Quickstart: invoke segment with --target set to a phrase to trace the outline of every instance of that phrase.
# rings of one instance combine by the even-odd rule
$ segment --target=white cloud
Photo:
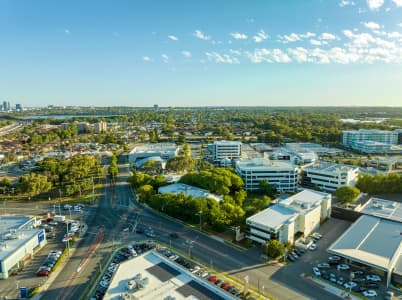
[[[210,40],[211,38],[211,37],[205,34],[202,31],[198,30],[194,30],[196,31],[192,34],[197,38],[203,40]]]
[[[229,52],[235,55],[240,56],[241,54],[241,52],[239,50],[229,49]]]
[[[342,0],[339,2],[339,6],[341,7],[350,6],[354,6],[357,4],[353,1],[347,0]]]
[[[169,61],[169,56],[166,54],[162,54],[161,56],[162,60],[164,63],[168,63]]]
[[[143,56],[143,58],[142,59],[147,62],[151,62],[152,60],[152,58],[148,56]]]
[[[64,33],[68,35],[71,33],[69,29],[64,29]]]
[[[400,24],[397,24],[397,26],[402,27],[402,23],[398,23]]]
[[[178,38],[176,36],[172,35],[168,35],[168,37],[169,39],[174,41],[178,41]]]
[[[382,7],[384,3],[384,0],[366,0],[368,6],[370,10],[376,10]]]
[[[187,51],[185,50],[180,53],[186,58],[191,58],[192,57],[192,53],[189,51]]]
[[[284,43],[289,43],[294,42],[301,41],[304,39],[306,39],[317,36],[316,35],[316,34],[311,32],[308,32],[300,34],[294,33],[292,33],[288,35],[284,35],[282,36],[280,35],[278,36],[281,42]]]
[[[222,54],[215,52],[207,52],[205,53],[209,61],[212,61],[216,63],[233,64],[239,64],[240,62],[238,59],[238,58],[231,56],[227,54]]]
[[[322,42],[318,40],[314,39],[311,39],[310,42],[311,45],[318,46],[322,45]]]
[[[332,40],[336,39],[336,36],[333,34],[324,32],[324,34],[323,32],[320,36],[320,39],[325,40]]]
[[[251,62],[256,63],[266,62],[271,63],[287,63],[291,62],[291,58],[284,52],[280,49],[270,49],[263,48],[259,49],[255,49],[254,52],[246,52],[246,54],[251,61]]]
[[[248,38],[246,34],[243,34],[241,33],[236,32],[234,33],[229,34],[235,39],[242,40],[244,40]]]
[[[259,43],[269,38],[269,35],[265,33],[265,31],[261,29],[260,31],[253,36],[253,40],[257,43]]]
[[[402,0],[391,0],[397,5],[395,6],[402,7]]]
[[[364,23],[363,23],[365,27],[373,30],[377,30],[381,28],[381,27],[378,23],[372,22],[366,22]]]

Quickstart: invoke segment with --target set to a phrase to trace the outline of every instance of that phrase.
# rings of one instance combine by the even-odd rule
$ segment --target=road
[[[86,237],[79,242],[75,252],[61,272],[41,298],[46,300],[65,299],[80,299],[91,280],[100,267],[100,261],[104,261],[117,245],[124,241],[123,229],[128,227],[132,230],[136,220],[140,226],[152,228],[156,234],[155,240],[192,255],[196,259],[211,267],[218,269],[243,280],[245,276],[249,276],[250,285],[258,286],[278,299],[340,299],[333,295],[312,286],[308,283],[302,284],[298,281],[295,286],[298,290],[288,287],[293,285],[281,276],[276,280],[274,275],[281,270],[289,267],[270,266],[260,261],[260,252],[257,247],[241,251],[210,236],[199,232],[179,223],[166,218],[148,209],[143,209],[136,204],[130,187],[126,182],[129,175],[128,165],[122,158],[119,162],[119,174],[116,180],[116,185],[111,185],[109,181],[105,186],[103,195],[100,200],[98,206],[89,208],[87,220],[88,230]],[[92,252],[84,266],[77,272],[79,266],[93,244],[100,229],[104,232],[104,237],[93,254]],[[131,232],[130,241],[148,239],[150,238]],[[179,238],[171,238],[169,234],[173,232],[179,233]]]

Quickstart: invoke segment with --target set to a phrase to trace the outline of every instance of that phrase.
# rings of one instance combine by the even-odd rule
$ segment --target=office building
[[[46,244],[45,233],[44,229],[40,228],[36,228],[36,222],[35,218],[28,217],[6,216],[0,216],[0,234],[1,238],[0,243],[0,278],[4,279],[8,278],[10,274],[21,269],[26,261],[32,258],[35,253],[43,246]]]
[[[129,154],[129,161],[132,166],[138,161],[146,158],[153,157],[159,157],[163,160],[166,161],[178,155],[181,148],[175,144],[171,143],[156,143],[158,144],[139,145],[134,147]]]
[[[294,243],[297,237],[307,236],[319,227],[321,221],[330,217],[331,211],[331,195],[326,193],[306,189],[290,197],[281,200],[276,204],[246,219],[246,223],[248,228],[248,238],[258,243],[262,244],[269,240],[273,239],[278,240],[283,243]]]
[[[23,111],[23,106],[20,104],[16,104],[15,108],[17,112],[19,112]]]
[[[107,132],[107,123],[102,121],[99,122],[94,124],[94,133],[98,134],[102,133]]]
[[[346,147],[353,147],[354,143],[360,141],[370,141],[387,144],[396,145],[398,142],[398,131],[390,131],[371,129],[370,130],[364,129],[360,129],[356,130],[344,131],[342,133],[342,144]]]
[[[232,160],[236,159],[241,158],[242,154],[242,143],[237,141],[227,141],[224,140],[220,141],[215,141],[212,146],[212,151],[213,159],[214,163],[219,163],[224,160],[227,159]]]
[[[247,158],[247,159],[238,160],[235,165],[236,172],[244,181],[246,190],[251,191],[259,190],[260,182],[267,179],[270,185],[280,192],[292,192],[296,191],[299,178],[298,166],[288,161],[273,161],[266,158],[261,158],[251,159]]]
[[[302,168],[302,185],[306,187],[317,188],[317,187],[324,191],[328,191],[333,192],[338,188],[342,186],[355,186],[358,178],[359,173],[359,169],[358,167],[339,164],[323,161],[319,162]]]
[[[90,124],[87,122],[75,122],[75,125],[76,123],[78,133],[88,133],[90,128]]]

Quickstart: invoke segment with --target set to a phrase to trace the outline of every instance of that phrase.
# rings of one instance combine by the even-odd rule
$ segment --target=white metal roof
[[[304,190],[283,200],[280,201],[280,204],[283,205],[290,207],[298,211],[308,210],[316,206],[321,204],[322,200],[331,198],[331,195],[327,193],[315,191],[314,190],[304,189]]]
[[[176,183],[164,186],[163,186],[158,189],[158,192],[164,194],[168,193],[177,194],[183,193],[187,196],[192,196],[198,198],[211,198],[221,202],[222,198],[222,197],[211,193],[207,190],[203,189],[193,186],[181,183]]]
[[[247,223],[251,222],[263,226],[274,229],[278,228],[298,215],[295,211],[289,208],[276,204],[248,218],[247,219]]]
[[[363,215],[329,247],[328,252],[360,262],[385,271],[391,270],[396,262],[399,258],[402,243],[402,224],[398,222],[383,219],[367,215]]]
[[[359,211],[364,214],[376,216],[381,218],[393,220],[402,223],[402,203],[381,199],[372,197],[374,198],[369,199]]]

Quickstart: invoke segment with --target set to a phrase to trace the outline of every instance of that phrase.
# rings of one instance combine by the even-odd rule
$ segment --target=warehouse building
[[[40,228],[36,228],[36,222],[35,218],[28,217],[6,216],[0,216],[0,278],[4,279],[8,278],[13,271],[16,271],[22,267],[25,261],[29,259],[42,247],[46,244],[45,233],[44,229]]]
[[[273,205],[262,211],[246,219],[246,223],[248,227],[248,238],[254,241],[262,244],[269,240],[274,239],[278,240],[283,243],[288,242],[293,244],[297,237],[307,236],[319,227],[322,221],[330,217],[331,211],[331,195],[326,193],[306,189],[296,194],[285,199],[280,200],[277,204]]]

